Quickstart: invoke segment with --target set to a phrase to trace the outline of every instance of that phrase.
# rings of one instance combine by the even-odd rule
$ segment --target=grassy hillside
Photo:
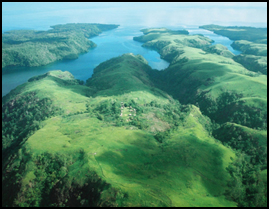
[[[160,206],[193,207],[229,207],[237,205],[223,196],[227,188],[226,184],[230,177],[225,170],[234,156],[233,151],[227,148],[210,136],[211,122],[207,117],[203,116],[198,108],[191,105],[183,106],[159,89],[154,88],[145,71],[150,69],[142,57],[131,55],[124,55],[110,61],[118,66],[118,78],[123,72],[130,83],[124,92],[117,94],[113,93],[120,82],[116,78],[112,85],[101,91],[94,89],[105,76],[114,80],[114,68],[108,71],[106,62],[96,68],[96,74],[87,82],[89,86],[79,85],[68,72],[54,71],[31,79],[4,97],[2,104],[4,148],[2,181],[4,189],[2,199],[4,206],[103,206],[119,206],[156,207]],[[23,140],[16,136],[18,130],[6,130],[6,128],[18,128],[25,119],[28,125]],[[40,108],[45,109],[51,113],[40,118]],[[21,120],[9,120],[22,114]],[[37,117],[35,122],[33,117],[29,117],[30,113]],[[137,86],[140,90],[128,90]],[[50,101],[39,105],[45,99]],[[139,67],[133,71],[135,65]]]
[[[96,36],[103,31],[109,30],[118,27],[118,25],[87,24],[86,24],[67,24],[63,25],[58,25],[52,26],[52,29],[47,31],[19,30],[10,31],[2,34],[2,68],[14,66],[40,66],[48,64],[58,60],[67,59],[76,59],[80,53],[88,52],[89,49],[97,46],[93,42],[87,39],[91,37]]]
[[[149,73],[153,72],[150,66],[147,65],[147,62],[141,55],[125,54],[124,55],[111,59],[108,61],[104,62],[94,69],[94,73],[91,78],[87,79],[86,85],[92,88],[96,92],[95,96],[102,95],[120,95],[125,93],[141,91],[143,92],[146,91],[152,93],[151,88],[155,89],[152,82],[149,78]]]
[[[224,56],[225,57],[231,58],[234,57],[234,54],[228,50],[228,48],[220,44],[215,44],[217,45],[212,45],[208,47],[203,48],[204,51],[210,53],[212,53]]]
[[[267,159],[267,131],[260,131],[236,124],[227,122],[213,132],[213,136],[235,149],[239,149],[244,152],[251,156],[251,160],[256,164],[260,164],[264,170],[266,169]],[[227,135],[231,133],[233,135]]]
[[[267,57],[265,56],[245,55],[241,54],[242,55],[235,56],[233,59],[237,62],[241,64],[249,70],[257,72],[261,72],[262,74],[267,75]]]
[[[255,43],[244,40],[238,40],[240,41],[235,41],[232,45],[233,48],[240,50],[243,54],[240,55],[233,58],[237,62],[238,62],[248,69],[252,71],[260,72],[263,74],[267,75],[267,45],[265,44],[259,43]]]
[[[197,35],[188,36],[182,35],[163,34],[150,41],[145,41],[143,46],[157,49],[161,56],[172,63],[166,70],[153,73],[153,80],[157,85],[182,103],[190,103],[198,105],[203,113],[219,123],[224,123],[230,121],[254,128],[266,129],[266,98],[267,94],[266,77],[255,72],[249,71],[229,57],[205,52],[211,50],[212,46],[208,47],[206,42],[210,42],[207,38]],[[145,35],[134,39],[138,40],[145,39]],[[187,42],[197,42],[195,45],[186,43]]]
[[[267,56],[267,45],[265,44],[261,44],[253,43],[249,41],[243,40],[237,40],[239,41],[235,41],[232,45],[232,47],[241,51],[245,54],[249,54],[259,56]]]

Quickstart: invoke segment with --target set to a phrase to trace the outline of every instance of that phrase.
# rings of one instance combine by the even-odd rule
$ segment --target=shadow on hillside
[[[168,198],[164,191],[176,190],[178,196],[195,187],[192,181],[193,178],[197,179],[197,175],[200,176],[201,182],[209,193],[204,196],[210,196],[214,197],[223,195],[226,178],[226,171],[223,169],[222,154],[215,146],[212,150],[210,145],[196,138],[192,142],[192,146],[187,146],[183,144],[174,142],[171,146],[161,146],[153,145],[149,138],[144,133],[135,132],[136,140],[125,146],[121,149],[115,149],[115,151],[108,151],[96,158],[100,163],[109,165],[114,173],[121,179],[129,183],[133,182],[141,185],[149,191],[158,190],[159,194],[155,196],[157,199]],[[169,199],[165,200],[167,206],[171,206],[173,202]],[[200,145],[204,145],[203,149],[198,149]],[[191,172],[193,176],[186,175]],[[117,183],[119,181],[115,179]]]

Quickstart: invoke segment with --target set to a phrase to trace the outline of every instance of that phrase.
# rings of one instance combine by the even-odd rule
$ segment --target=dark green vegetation
[[[109,30],[118,27],[118,25],[88,24],[67,24],[63,25],[58,25],[52,26],[50,30],[46,31],[20,30],[10,31],[2,34],[2,68],[6,67],[17,66],[27,67],[36,66],[40,66],[48,64],[58,60],[67,59],[76,59],[80,53],[88,52],[90,48],[97,47],[94,43],[87,38],[99,35],[103,31]]]
[[[172,63],[165,71],[152,70],[141,55],[125,54],[107,61],[95,68],[93,76],[83,85],[68,72],[54,71],[32,78],[3,97],[2,106],[2,202],[3,206],[76,207],[136,207],[263,207],[267,206],[266,171],[267,167],[266,106],[266,76],[246,69],[232,59],[222,46],[212,47],[209,39],[199,35],[190,36],[184,31],[175,33],[166,29],[146,29],[143,36],[134,39],[145,41],[144,46],[156,49],[163,57]]]
[[[267,162],[267,135],[265,131],[260,131],[232,123],[225,123],[218,129],[213,132],[213,136],[222,141],[226,145],[230,146],[238,151],[237,155],[238,159],[227,168],[233,178],[229,182],[229,186],[231,186],[231,190],[226,193],[229,197],[231,197],[241,205],[239,206],[247,207],[258,206],[256,207],[266,206],[267,202],[267,180],[266,176]]]
[[[231,45],[234,49],[242,51],[242,54],[234,57],[233,59],[237,62],[241,64],[249,70],[261,73],[267,75],[267,28],[242,27],[231,26],[227,27],[220,26],[216,25],[205,25],[200,27],[214,32],[214,33],[219,34],[225,36],[234,41],[232,45]]]

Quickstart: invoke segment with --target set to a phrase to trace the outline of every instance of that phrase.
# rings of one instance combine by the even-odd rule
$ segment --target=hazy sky
[[[237,2],[228,2],[224,3],[220,2],[211,2],[199,3],[195,2],[161,3],[138,2],[138,3],[99,2],[85,3],[71,2],[67,3],[63,2],[42,2],[38,3],[22,2],[12,3],[14,2],[4,2],[2,5],[2,28],[13,27],[33,28],[34,27],[47,27],[52,24],[77,22],[96,23],[111,23],[123,25],[161,26],[166,25],[187,25],[217,24],[224,25],[242,25],[265,26],[267,19],[267,3]]]

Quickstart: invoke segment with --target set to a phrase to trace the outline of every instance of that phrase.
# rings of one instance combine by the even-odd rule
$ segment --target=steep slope
[[[147,63],[147,61],[140,55],[134,55],[130,53],[114,58],[102,63],[94,69],[94,73],[91,78],[87,79],[86,85],[94,91],[92,95],[96,100],[101,97],[105,97],[109,96],[120,99],[120,97],[125,97],[124,100],[134,99],[134,101],[138,100],[141,104],[148,103],[152,101],[156,101],[162,104],[166,104],[171,97],[166,93],[156,88],[150,78],[150,74],[158,71],[152,69]]]

